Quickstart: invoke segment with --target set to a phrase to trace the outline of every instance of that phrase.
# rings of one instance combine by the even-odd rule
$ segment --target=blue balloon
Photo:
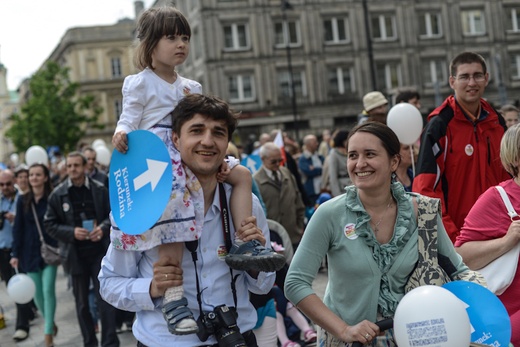
[[[495,294],[486,288],[476,283],[464,281],[455,281],[444,284],[443,287],[451,292],[467,305],[466,309],[472,326],[471,342],[494,346],[508,346],[511,338],[511,326],[509,316],[504,306]]]
[[[172,166],[170,156],[164,142],[157,136],[151,132],[143,130],[138,130],[129,133],[127,137],[129,149],[125,155],[114,149],[112,154],[109,172],[109,186],[110,204],[112,211],[112,215],[119,229],[128,234],[134,235],[141,234],[151,228],[160,218],[168,203],[172,188]]]

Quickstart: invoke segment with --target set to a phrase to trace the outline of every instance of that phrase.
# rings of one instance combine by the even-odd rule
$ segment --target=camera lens
[[[235,327],[231,329],[224,328],[220,329],[215,335],[219,346],[222,347],[248,347],[243,337],[237,327]]]

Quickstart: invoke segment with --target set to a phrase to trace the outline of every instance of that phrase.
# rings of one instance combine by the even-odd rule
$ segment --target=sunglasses
[[[0,187],[9,186],[13,185],[13,183],[12,182],[8,182],[6,183],[0,183]]]
[[[272,165],[279,164],[284,160],[282,159],[273,159],[271,160],[270,161],[270,162]]]

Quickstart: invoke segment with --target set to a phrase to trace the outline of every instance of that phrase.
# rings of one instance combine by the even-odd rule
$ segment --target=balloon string
[[[413,178],[415,178],[415,165],[414,160],[413,145],[411,145],[410,148],[411,161],[412,165]]]

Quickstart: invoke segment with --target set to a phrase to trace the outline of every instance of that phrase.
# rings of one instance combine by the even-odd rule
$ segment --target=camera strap
[[[219,183],[220,212],[225,244],[227,252],[229,253],[232,244],[229,223],[229,215],[226,194],[223,183]],[[198,239],[189,242],[185,242],[186,248],[190,251],[194,265],[196,279],[197,299],[199,306],[199,310],[201,314],[203,313],[202,306],[202,291],[200,288],[199,278],[196,264],[198,259],[197,255]],[[237,307],[236,279],[237,279],[239,275],[233,276],[233,271],[230,267],[231,282],[230,284],[232,291],[235,307]]]

